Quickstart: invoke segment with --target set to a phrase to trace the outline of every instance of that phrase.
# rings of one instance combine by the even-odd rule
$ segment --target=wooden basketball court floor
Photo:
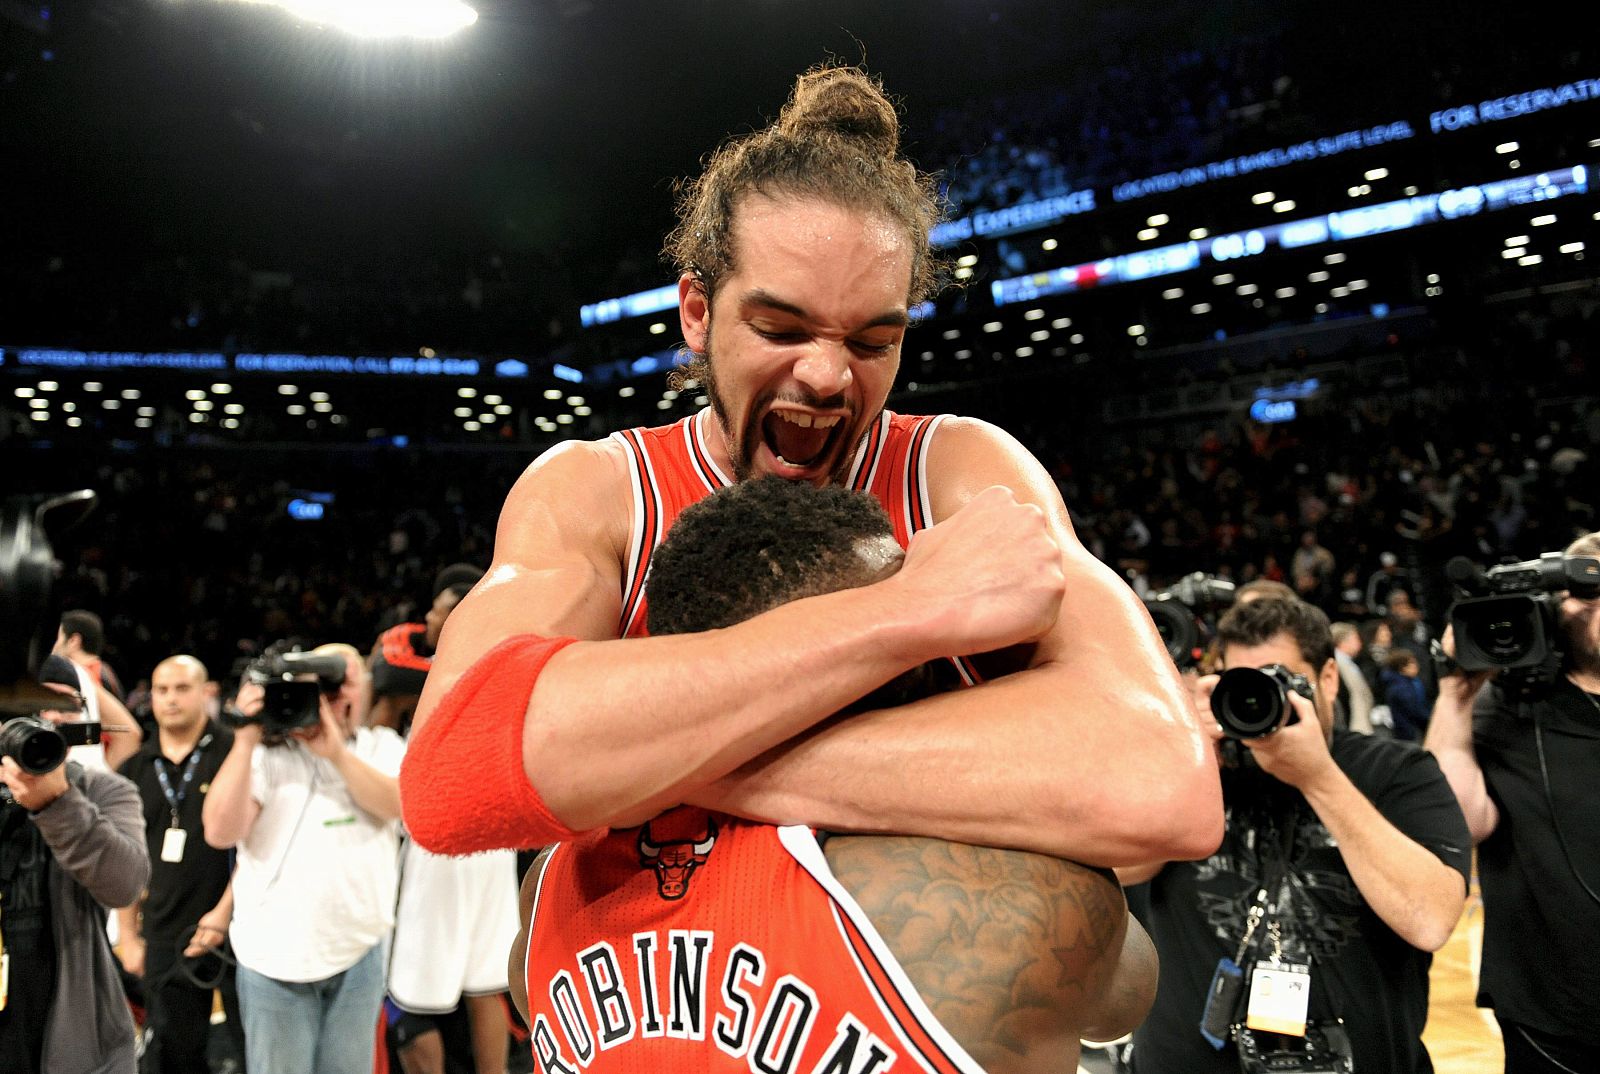
[[[1428,1023],[1423,1036],[1437,1074],[1498,1074],[1503,1068],[1503,1053],[1499,1032],[1491,1011],[1476,1008],[1477,975],[1482,939],[1483,912],[1475,868],[1466,907],[1448,943],[1435,954],[1430,975],[1430,1003]]]

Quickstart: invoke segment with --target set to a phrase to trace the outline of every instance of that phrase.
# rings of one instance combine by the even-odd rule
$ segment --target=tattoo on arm
[[[1100,1020],[1123,944],[1128,912],[1113,874],[1041,855],[917,837],[833,837],[825,843],[825,854],[837,877],[862,906],[937,1018],[989,1073],[1074,1069],[1080,1031]]]

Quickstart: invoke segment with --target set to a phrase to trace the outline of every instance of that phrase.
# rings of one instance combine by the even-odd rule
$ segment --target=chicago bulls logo
[[[649,823],[641,827],[637,843],[641,865],[656,870],[659,895],[666,900],[677,900],[684,896],[693,873],[699,866],[705,864],[716,839],[717,827],[714,819],[706,817],[706,834],[698,840],[682,840],[657,843],[651,841]]]

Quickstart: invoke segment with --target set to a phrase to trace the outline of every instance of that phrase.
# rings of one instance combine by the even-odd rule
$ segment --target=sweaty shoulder
[[[508,495],[501,513],[496,541],[496,561],[505,559],[504,551],[515,553],[531,541],[547,548],[552,538],[564,545],[585,545],[589,550],[615,552],[619,559],[626,541],[631,519],[631,493],[624,448],[612,439],[593,441],[569,441],[547,450],[523,472]]]
[[[943,521],[984,489],[998,484],[1011,488],[1019,500],[1035,503],[1052,513],[1059,512],[1060,521],[1070,527],[1057,487],[1042,465],[1015,437],[994,424],[975,418],[948,416],[940,424],[928,448],[927,479],[934,521]]]

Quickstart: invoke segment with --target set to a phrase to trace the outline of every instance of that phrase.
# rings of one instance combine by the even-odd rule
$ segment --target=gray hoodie
[[[51,1074],[133,1074],[135,1067],[135,1030],[106,933],[106,910],[131,904],[140,898],[150,874],[142,803],[134,784],[114,773],[90,769],[68,762],[68,792],[32,817],[53,856],[48,879],[52,930],[57,957],[55,989],[48,1018],[42,1056],[43,1069]]]

